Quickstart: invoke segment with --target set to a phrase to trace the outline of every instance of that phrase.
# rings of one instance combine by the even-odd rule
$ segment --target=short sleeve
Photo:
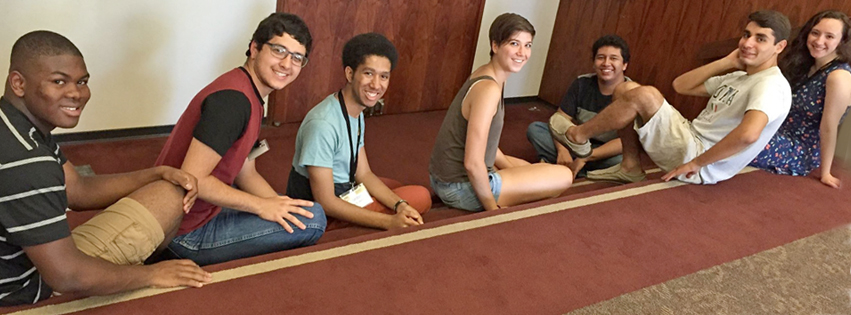
[[[249,122],[251,111],[251,104],[248,98],[241,92],[234,90],[224,90],[213,93],[206,97],[202,104],[200,119],[193,132],[193,137],[197,139],[217,152],[220,156],[224,156],[231,147],[243,134]]]
[[[771,122],[779,119],[783,119],[788,113],[791,103],[791,92],[787,84],[784,85],[785,79],[781,79],[774,78],[770,80],[764,80],[754,85],[748,95],[748,104],[746,110],[757,110],[766,114]],[[784,82],[779,81],[784,80]]]
[[[575,79],[562,99],[559,108],[568,115],[572,117],[576,117],[577,112],[577,108],[579,101],[579,96],[581,92],[581,83],[582,77]]]
[[[66,220],[67,199],[64,182],[64,172],[54,157],[22,159],[10,167],[0,170],[0,200],[0,225],[4,228],[1,232],[7,243],[23,247],[43,244],[70,236],[70,229]]]
[[[724,80],[729,77],[735,75],[740,75],[741,71],[738,71],[730,73],[724,75],[716,76],[711,77],[704,82],[704,86],[707,92],[711,96],[719,88]]]
[[[299,154],[293,158],[300,167],[315,166],[329,168],[333,168],[334,158],[338,140],[339,140],[331,124],[327,122],[319,120],[311,120],[304,123],[301,127],[299,143],[301,144],[300,150],[296,150]]]

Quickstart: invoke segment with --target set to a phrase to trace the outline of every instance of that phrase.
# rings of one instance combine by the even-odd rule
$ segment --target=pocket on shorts
[[[128,265],[140,265],[154,252],[156,248],[146,234],[138,225],[134,224],[129,226],[122,231],[108,244],[109,250],[101,258],[112,261],[117,264]]]

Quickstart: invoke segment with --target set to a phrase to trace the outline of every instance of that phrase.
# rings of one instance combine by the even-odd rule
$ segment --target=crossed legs
[[[584,143],[594,136],[613,130],[617,130],[623,146],[623,160],[621,164],[621,169],[626,172],[633,173],[640,171],[639,148],[640,143],[633,126],[636,121],[642,125],[654,116],[664,102],[664,96],[653,86],[643,86],[637,83],[629,81],[618,85],[613,96],[613,102],[592,119],[580,125],[568,128],[565,135],[569,141],[576,143]]]

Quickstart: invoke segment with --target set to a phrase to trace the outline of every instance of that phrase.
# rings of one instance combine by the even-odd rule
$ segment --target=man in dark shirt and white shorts
[[[592,57],[595,72],[581,75],[575,79],[564,96],[557,111],[551,119],[570,119],[578,125],[588,121],[612,102],[612,96],[617,85],[629,80],[624,74],[630,59],[630,52],[627,43],[620,37],[616,35],[605,35],[596,40],[592,47]],[[533,122],[527,129],[527,138],[536,150],[540,159],[548,163],[556,163],[570,167],[577,177],[584,177],[587,170],[603,169],[620,163],[622,158],[621,153],[622,149],[621,142],[616,132],[612,131],[594,137],[590,140],[593,148],[590,156],[586,159],[576,159],[565,146],[554,140],[547,122]]]
[[[140,265],[175,234],[184,210],[191,208],[197,194],[197,180],[188,173],[169,167],[159,167],[129,173],[87,177],[81,177],[62,153],[49,133],[56,127],[70,128],[77,125],[80,115],[90,96],[88,85],[89,76],[81,52],[66,38],[53,32],[35,31],[18,38],[12,49],[11,62],[3,96],[0,100],[0,183],[0,306],[34,303],[50,297],[53,291],[91,295],[104,295],[145,287],[200,286],[211,281],[211,276],[189,260],[174,260],[147,266]],[[66,219],[66,209],[81,210],[103,209],[108,208],[71,232]]]

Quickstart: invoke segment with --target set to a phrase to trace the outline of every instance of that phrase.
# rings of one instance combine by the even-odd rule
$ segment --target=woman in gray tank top
[[[436,140],[429,164],[431,183],[436,193],[448,206],[471,211],[491,210],[557,196],[572,185],[573,175],[568,167],[544,163],[533,164],[515,157],[504,155],[498,148],[504,118],[503,87],[509,74],[520,71],[530,56],[532,43],[535,32],[534,27],[521,15],[506,13],[496,18],[490,27],[491,61],[475,70],[451,103]]]

